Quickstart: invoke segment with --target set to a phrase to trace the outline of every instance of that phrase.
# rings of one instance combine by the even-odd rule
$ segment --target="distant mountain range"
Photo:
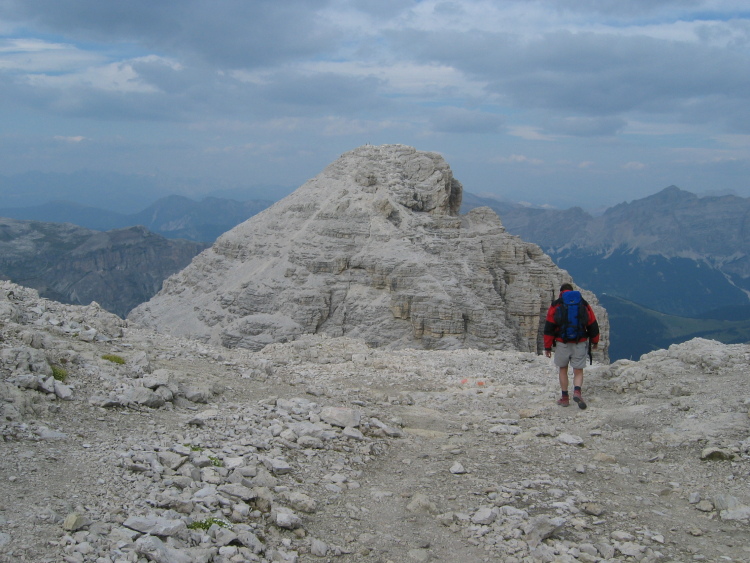
[[[216,180],[204,181],[182,178],[161,177],[157,175],[125,174],[92,170],[82,170],[70,173],[27,172],[13,175],[0,175],[0,201],[3,208],[27,208],[54,201],[72,202],[84,207],[112,210],[122,214],[135,214],[159,200],[175,193],[181,193],[197,200],[209,197],[239,201],[277,201],[294,191],[295,187],[264,184],[242,185],[224,185]],[[22,217],[34,220],[36,217]]]
[[[609,351],[611,359],[637,358],[644,353],[698,335],[728,343],[750,342],[750,199],[729,195],[702,198],[671,185],[657,194],[607,209],[597,217],[579,208],[563,210],[530,207],[464,193],[461,213],[485,205],[496,211],[507,231],[539,246],[573,276],[577,284],[596,293],[610,313],[612,342]],[[42,295],[65,302],[84,304],[91,294],[82,291],[91,274],[81,272],[77,282],[59,280],[60,263],[93,264],[79,259],[86,237],[107,237],[124,263],[130,264],[132,279],[108,283],[140,284],[141,290],[125,291],[120,304],[100,296],[90,297],[121,316],[160,289],[163,272],[179,271],[178,262],[184,265],[207,244],[177,246],[172,250],[161,237],[207,243],[271,205],[273,200],[240,201],[221,197],[208,197],[199,202],[175,195],[160,198],[138,213],[120,213],[101,208],[63,201],[30,206],[0,209],[0,217],[56,223],[69,223],[97,231],[121,230],[115,233],[84,233],[68,227],[35,225],[25,239],[37,241],[27,249],[29,256],[9,258],[7,247],[1,247],[0,276],[42,290]],[[130,252],[147,254],[150,244],[173,256],[168,268],[137,265]],[[36,246],[39,240],[51,241],[56,236],[62,237],[60,256]],[[114,275],[118,265],[111,261],[108,273],[100,272],[99,277]],[[97,280],[96,285],[106,296],[117,292],[102,288],[108,284]],[[148,282],[135,282],[138,272],[150,276]],[[46,259],[50,271],[45,279],[40,270]],[[0,234],[1,243],[8,243],[8,226]],[[74,248],[78,259],[69,258]],[[123,244],[131,249],[122,255]],[[139,224],[146,228],[126,229]]]
[[[702,198],[671,185],[655,195],[615,206],[595,217],[578,208],[563,210],[535,208],[473,196],[465,199],[462,212],[482,204],[494,208],[508,231],[540,246],[561,267],[569,271],[578,284],[599,295],[610,314],[612,341],[610,358],[638,357],[644,353],[683,340],[687,334],[717,339],[727,343],[750,341],[750,199],[729,195]],[[736,323],[721,330],[704,319],[712,319]]]
[[[150,231],[171,239],[183,239],[202,242],[211,242],[230,229],[273,204],[271,200],[238,201],[214,197],[207,197],[198,202],[183,196],[171,195],[159,199],[140,212],[127,214],[67,201],[55,201],[34,206],[15,208],[0,208],[0,217],[7,217],[15,219],[60,223],[69,223],[90,229],[103,231],[141,225]]]
[[[139,226],[100,232],[69,224],[29,221],[0,218],[0,277],[38,290],[41,296],[66,303],[87,305],[92,301],[98,302],[102,307],[123,317],[135,306],[147,300],[160,290],[164,279],[188,265],[193,257],[209,245],[203,243],[181,240],[169,240]]]

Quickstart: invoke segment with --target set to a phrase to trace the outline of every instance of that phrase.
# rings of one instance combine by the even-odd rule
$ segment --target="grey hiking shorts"
[[[584,369],[586,365],[586,361],[588,349],[588,341],[578,342],[579,343],[570,342],[566,343],[556,342],[555,346],[554,363],[557,367],[565,367],[569,365],[574,369]]]

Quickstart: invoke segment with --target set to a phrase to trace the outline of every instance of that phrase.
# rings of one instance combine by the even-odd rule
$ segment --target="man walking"
[[[551,357],[553,345],[555,347],[554,362],[559,369],[559,379],[562,395],[557,404],[564,407],[570,406],[570,399],[568,389],[569,383],[568,368],[572,366],[574,377],[574,390],[573,399],[581,409],[586,409],[587,406],[582,397],[583,374],[590,343],[593,349],[597,348],[599,340],[599,326],[591,307],[569,283],[564,283],[560,289],[560,295],[550,306],[546,316],[544,328],[544,344],[546,357]]]

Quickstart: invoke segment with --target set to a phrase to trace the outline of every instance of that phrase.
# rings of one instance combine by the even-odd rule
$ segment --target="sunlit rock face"
[[[370,346],[399,348],[410,347],[438,349],[475,348],[540,352],[542,348],[540,321],[562,282],[572,281],[538,247],[506,233],[497,215],[488,208],[479,208],[459,217],[462,188],[442,156],[401,145],[366,146],[347,152],[288,197],[226,233],[182,271],[168,279],[159,295],[135,309],[128,319],[171,334],[195,338],[215,344],[258,350],[270,343],[294,340],[302,334],[318,333],[363,338]],[[606,360],[608,325],[606,314],[592,294],[583,292],[599,316],[603,337],[598,355]]]

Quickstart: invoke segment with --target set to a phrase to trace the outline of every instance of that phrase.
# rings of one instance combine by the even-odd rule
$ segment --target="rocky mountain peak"
[[[435,153],[416,151],[414,148],[402,145],[389,145],[379,146],[365,145],[348,153],[327,168],[323,175],[344,178],[348,173],[363,191],[369,193],[377,193],[414,212],[424,212],[436,215],[457,215],[461,204],[463,190],[461,184],[453,178],[452,172],[443,157]]]
[[[681,189],[677,186],[671,185],[657,193],[641,199],[625,203],[619,204],[605,211],[605,217],[617,218],[623,216],[630,217],[632,216],[652,218],[661,214],[668,213],[676,208],[687,206],[696,202],[698,198],[695,194]]]
[[[270,343],[293,340],[305,334],[358,337],[375,346],[451,349],[469,347],[529,351],[541,351],[540,320],[560,285],[571,278],[536,246],[507,234],[495,212],[481,207],[459,217],[462,189],[442,156],[401,145],[364,146],[346,153],[286,198],[223,235],[184,270],[166,281],[162,292],[132,312],[129,319],[164,332],[231,347],[259,350]],[[602,351],[606,358],[606,311],[596,309],[605,335]],[[599,305],[594,295],[587,296],[592,304]]]

